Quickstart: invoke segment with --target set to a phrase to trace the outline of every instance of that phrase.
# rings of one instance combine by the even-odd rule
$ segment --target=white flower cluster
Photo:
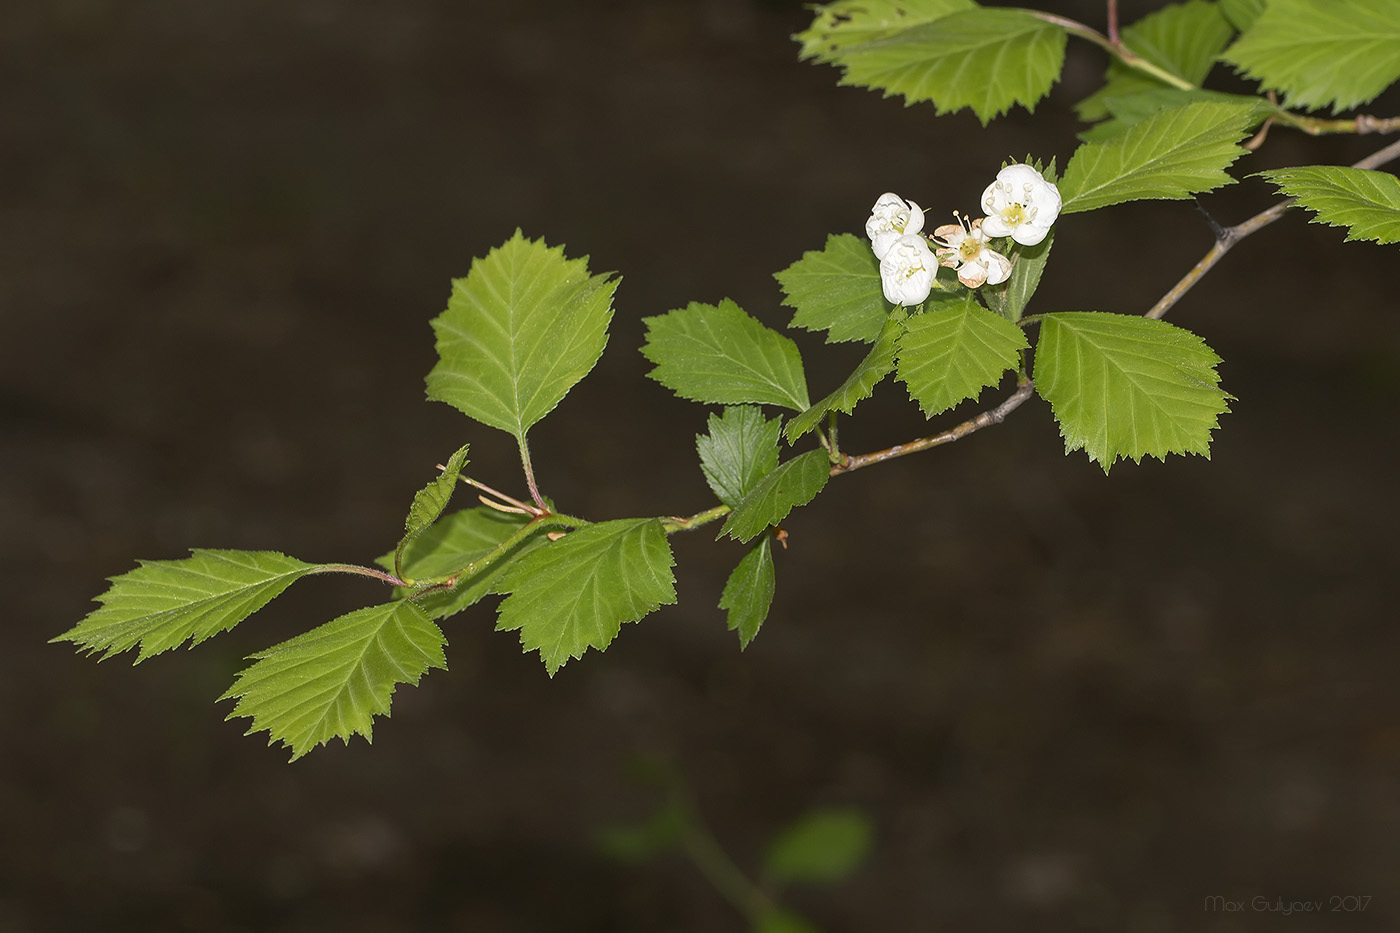
[[[1062,201],[1058,189],[1031,166],[1017,163],[1002,169],[980,199],[987,216],[972,221],[955,213],[958,223],[936,227],[931,238],[937,249],[930,248],[929,238],[921,234],[925,216],[917,204],[887,192],[879,197],[865,226],[874,254],[879,260],[884,295],[893,305],[912,306],[925,301],[931,290],[938,265],[956,269],[960,283],[970,288],[1004,282],[1010,275],[1012,262],[986,245],[991,238],[1007,237],[1024,246],[1035,246],[1044,240],[1060,211]]]

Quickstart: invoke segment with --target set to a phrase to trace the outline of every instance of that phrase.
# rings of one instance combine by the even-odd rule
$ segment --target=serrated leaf
[[[191,558],[168,561],[140,561],[137,569],[110,579],[111,587],[96,599],[103,605],[53,641],[69,641],[89,653],[102,652],[102,660],[139,645],[137,662],[190,641],[192,646],[231,628],[257,611],[298,579],[321,568],[276,552],[202,549],[193,549]]]
[[[1158,87],[1134,93],[1111,97],[1106,101],[1107,111],[1112,117],[1080,133],[1079,138],[1087,143],[1107,140],[1159,113],[1195,102],[1219,102],[1251,108],[1245,124],[1246,130],[1254,128],[1278,108],[1265,99],[1221,92],[1201,90],[1181,90]]]
[[[1261,14],[1222,57],[1249,77],[1260,81],[1263,89],[1282,91],[1287,107],[1313,110],[1330,105],[1334,114],[1374,99],[1400,76],[1400,3],[1390,0],[1269,0]]]
[[[789,444],[818,425],[829,412],[836,411],[849,414],[860,401],[870,396],[875,386],[894,370],[896,346],[903,331],[907,315],[900,309],[895,309],[887,319],[878,340],[854,370],[836,390],[803,412],[791,418],[783,433]]]
[[[1138,199],[1181,199],[1234,182],[1224,170],[1246,151],[1236,143],[1246,135],[1254,110],[1253,105],[1198,102],[1161,112],[1106,141],[1082,144],[1074,153],[1059,184],[1063,202],[1062,213],[1084,211]]]
[[[551,678],[570,658],[580,658],[589,647],[604,650],[620,632],[621,623],[637,621],[662,605],[676,602],[670,545],[657,519],[629,519],[588,525],[517,560],[508,570],[498,588],[511,594],[500,604],[497,631],[519,631],[523,650],[538,650]]]
[[[908,386],[910,395],[930,419],[965,399],[977,397],[983,388],[997,384],[1004,372],[1020,365],[1020,351],[1029,345],[1021,328],[980,306],[969,290],[963,302],[955,306],[943,307],[910,318],[898,349],[898,378]]]
[[[247,734],[268,730],[269,745],[278,740],[292,751],[292,761],[337,736],[347,743],[352,734],[360,734],[372,742],[373,716],[388,716],[393,692],[400,682],[416,685],[429,668],[446,669],[443,633],[417,605],[405,599],[352,612],[253,656],[258,661],[243,671],[220,700],[238,698],[229,719],[247,717],[253,720]]]
[[[1035,358],[1035,379],[1038,393],[1050,403],[1069,452],[1081,448],[1107,472],[1119,456],[1137,461],[1147,454],[1164,460],[1167,453],[1195,453],[1209,458],[1210,432],[1218,426],[1218,416],[1228,411],[1227,396],[1220,388],[1216,366],[1221,360],[1196,334],[1159,320],[1099,312],[1056,312],[1043,317]]]
[[[1122,32],[1122,42],[1130,50],[1170,74],[1192,85],[1199,86],[1204,82],[1218,56],[1233,35],[1233,30],[1216,5],[1199,0],[1191,0],[1187,3],[1170,5],[1125,27]],[[1173,89],[1161,80],[1124,64],[1116,57],[1109,62],[1102,88],[1076,106],[1081,119],[1088,121],[1100,119],[1115,111],[1110,101],[1115,98],[1134,97],[1145,92]],[[1127,125],[1126,116],[1119,114],[1120,120],[1126,121],[1119,131]],[[1099,138],[1106,138],[1111,133],[1101,133]]]
[[[1221,10],[1236,29],[1242,32],[1250,28],[1264,9],[1267,0],[1218,0]]]
[[[1316,213],[1314,222],[1349,228],[1346,240],[1373,240],[1383,245],[1400,241],[1400,179],[1390,173],[1335,166],[1306,166],[1260,172],[1285,193],[1298,199],[1299,204]]]
[[[1203,83],[1221,52],[1232,37],[1234,30],[1216,4],[1202,0],[1189,0],[1189,2],[1169,5],[1125,27],[1122,31],[1122,42],[1135,53],[1186,82],[1198,86]]]
[[[728,298],[716,305],[693,302],[686,308],[643,319],[648,328],[642,354],[657,366],[648,375],[685,399],[716,404],[772,404],[800,411],[810,406],[800,354],[794,342],[751,317]]]
[[[475,260],[467,277],[455,280],[447,309],[432,321],[439,360],[427,377],[428,398],[449,404],[476,420],[524,439],[526,431],[551,411],[595,365],[606,344],[612,297],[618,283],[604,275],[589,275],[586,258],[567,260],[561,247],[547,247],[542,240],[526,240],[518,229],[512,238],[482,259]]]
[[[1075,105],[1075,111],[1081,121],[1090,122],[1104,119],[1111,114],[1107,101],[1115,98],[1134,95],[1167,87],[1163,82],[1142,72],[1124,65],[1117,59],[1110,59],[1105,74],[1105,84]]]
[[[709,486],[721,502],[733,508],[778,464],[781,417],[765,420],[757,406],[726,407],[722,414],[711,414],[708,422],[709,434],[697,436],[696,443],[702,471]]]
[[[841,880],[857,869],[867,858],[871,847],[873,831],[869,818],[858,810],[833,809],[811,812],[788,827],[771,843],[765,858],[765,875],[778,882],[832,882]]]
[[[470,569],[472,565],[488,556],[528,524],[529,517],[505,513],[483,506],[453,512],[415,538],[404,551],[402,576],[418,580],[432,580]],[[544,534],[534,534],[504,552],[488,566],[462,573],[454,587],[418,596],[415,601],[432,619],[441,619],[468,608],[493,591],[493,586],[514,559],[540,546],[545,540]],[[379,561],[382,566],[394,566],[392,553]],[[399,593],[406,596],[412,591],[400,589]]]
[[[1063,29],[1019,10],[978,8],[917,24],[862,44],[845,47],[830,57],[845,69],[840,83],[883,89],[885,96],[902,95],[908,104],[932,100],[940,114],[970,107],[984,125],[1018,103],[1031,112],[1058,78],[1063,65],[1066,35]]]
[[[873,342],[879,335],[892,305],[883,296],[879,266],[868,240],[849,234],[829,235],[823,251],[806,251],[801,259],[775,275],[784,293],[784,304],[794,309],[791,326],[813,331],[826,330],[828,343],[851,341]]]
[[[1011,274],[1005,282],[997,286],[985,285],[980,289],[989,309],[1001,317],[1013,323],[1019,322],[1042,277],[1054,239],[1054,231],[1052,227],[1041,242],[1034,246],[1016,246]]]
[[[815,8],[816,15],[808,29],[793,36],[802,46],[798,56],[800,60],[812,59],[829,63],[843,48],[873,40],[916,24],[930,22],[952,13],[975,8],[974,0],[839,0]]]
[[[746,542],[781,522],[793,508],[809,503],[825,485],[829,477],[830,463],[826,451],[819,449],[807,452],[781,464],[761,481],[730,514],[720,532],[720,536],[728,535],[742,542]]]
[[[405,533],[394,553],[393,566],[396,575],[403,579],[402,557],[405,549],[409,543],[437,520],[446,506],[454,490],[461,472],[466,464],[467,445],[463,445],[449,459],[437,477],[415,495],[405,522]]]
[[[775,592],[775,574],[771,551],[771,538],[765,535],[741,560],[726,582],[718,607],[727,611],[727,628],[739,633],[741,649],[746,647],[754,638],[769,612]]]

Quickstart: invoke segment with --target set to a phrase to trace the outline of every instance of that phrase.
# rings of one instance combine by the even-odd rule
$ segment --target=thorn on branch
[[[1201,202],[1199,198],[1193,198],[1194,202],[1198,210],[1202,215],[1210,227],[1217,242],[1221,242],[1229,238],[1229,232],[1208,212]]]

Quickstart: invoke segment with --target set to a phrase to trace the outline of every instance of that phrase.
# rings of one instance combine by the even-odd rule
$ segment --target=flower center
[[[1025,206],[1020,203],[1013,203],[1001,211],[1000,215],[1003,221],[1009,226],[1015,227],[1020,225],[1029,221],[1029,216]]]

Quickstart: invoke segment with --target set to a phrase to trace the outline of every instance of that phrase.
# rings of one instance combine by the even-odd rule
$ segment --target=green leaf
[[[917,24],[930,22],[952,13],[976,8],[974,0],[838,0],[815,8],[816,15],[810,28],[792,37],[801,43],[800,60],[813,59],[824,62],[833,61],[844,48],[880,38]]]
[[[520,631],[523,650],[538,650],[551,678],[570,658],[580,658],[589,647],[604,650],[619,633],[622,623],[637,621],[660,606],[676,602],[670,545],[657,519],[629,519],[588,525],[528,554],[514,562],[497,589],[511,593],[500,605],[497,631]]]
[[[1171,5],[1146,16],[1123,29],[1122,40],[1125,46],[1152,64],[1190,84],[1198,86],[1204,82],[1218,55],[1233,35],[1233,30],[1216,5],[1199,0],[1191,0],[1187,3]],[[1076,106],[1079,116],[1086,121],[1100,119],[1112,112],[1122,120],[1127,118],[1112,105],[1113,100],[1161,90],[1176,90],[1159,79],[1123,64],[1118,58],[1112,58],[1107,68],[1104,86]],[[1100,131],[1102,139],[1113,134]]]
[[[475,420],[523,438],[527,430],[550,412],[595,365],[606,343],[616,282],[605,275],[589,276],[586,259],[566,260],[562,248],[549,248],[540,240],[525,240],[518,229],[512,239],[474,262],[467,277],[455,280],[447,309],[432,321],[439,360],[427,377],[428,398],[450,404]]]
[[[794,309],[791,326],[813,331],[826,330],[828,343],[851,341],[872,342],[879,336],[891,307],[883,295],[879,265],[868,240],[849,234],[830,235],[823,251],[807,251],[801,259],[775,275],[784,293],[784,304]]]
[[[816,427],[831,410],[849,414],[859,402],[871,394],[875,386],[894,370],[896,346],[903,331],[907,315],[899,308],[889,315],[876,343],[856,368],[836,390],[803,412],[790,419],[783,433],[789,443]]]
[[[110,579],[111,587],[96,600],[102,604],[73,628],[52,640],[72,642],[88,653],[102,652],[102,660],[139,645],[137,662],[190,641],[192,646],[231,628],[257,611],[298,579],[321,568],[276,552],[193,549],[191,558],[169,561],[141,561],[137,569]]]
[[[1031,111],[1049,91],[1063,67],[1066,36],[1064,30],[1020,10],[978,8],[917,24],[859,45],[844,48],[830,56],[845,69],[840,83],[883,89],[886,95],[903,94],[908,105],[927,100],[934,102],[939,114],[970,107],[984,125],[1018,103]]]
[[[691,828],[691,818],[685,807],[672,800],[660,806],[652,816],[640,824],[608,826],[597,834],[597,844],[604,854],[617,860],[635,863],[643,861],[680,847]]]
[[[799,915],[781,907],[774,907],[764,912],[752,921],[752,933],[819,933],[818,928]]]
[[[414,539],[404,551],[403,570],[407,579],[422,580],[438,579],[462,572],[489,555],[529,523],[528,516],[509,514],[483,506],[453,512]],[[415,601],[434,619],[441,619],[468,608],[493,591],[493,586],[514,559],[540,546],[546,540],[541,533],[526,538],[502,553],[488,565],[461,575],[453,588],[418,596]],[[381,565],[392,567],[393,554],[379,560]],[[412,590],[400,589],[400,595],[409,596]]]
[[[720,532],[721,536],[728,535],[742,542],[746,542],[782,521],[793,508],[810,502],[826,484],[830,470],[829,458],[824,450],[816,449],[800,455],[780,465],[763,479],[728,517]]]
[[[1219,55],[1233,35],[1234,30],[1216,4],[1202,0],[1191,0],[1185,3],[1169,5],[1125,27],[1122,32],[1122,42],[1132,51],[1182,80],[1198,86],[1204,82]]]
[[[1400,3],[1389,0],[1269,0],[1263,11],[1242,36],[1222,56],[1249,77],[1260,81],[1264,89],[1282,91],[1288,108],[1316,109],[1330,105],[1334,114],[1372,100],[1400,77]]]
[[[801,359],[795,343],[751,317],[730,300],[725,299],[717,306],[693,302],[686,308],[643,319],[648,329],[642,354],[657,366],[648,375],[683,398],[713,404],[773,404],[801,411],[810,406]]]
[[[1390,173],[1333,166],[1305,166],[1268,171],[1259,173],[1277,185],[1284,193],[1297,198],[1300,204],[1317,214],[1315,222],[1349,228],[1346,240],[1373,240],[1383,245],[1400,241],[1400,179]]]
[[[1249,29],[1263,11],[1267,0],[1220,0],[1221,10],[1237,30],[1244,31]]]
[[[1223,171],[1246,151],[1236,144],[1248,131],[1254,108],[1250,105],[1199,101],[1159,113],[1106,141],[1081,144],[1072,157],[1059,184],[1064,213],[1089,210],[1137,199],[1182,199],[1235,181]]]
[[[984,387],[995,385],[1006,370],[1020,365],[1020,351],[1029,345],[1021,328],[980,306],[969,290],[963,302],[956,306],[939,308],[910,319],[899,345],[898,378],[908,386],[911,398],[917,401],[927,417],[933,417],[965,399],[976,397]]]
[[[996,286],[985,285],[981,288],[982,296],[991,310],[1003,318],[1013,323],[1018,322],[1041,280],[1054,238],[1053,227],[1041,242],[1034,246],[1015,246],[1011,276],[1003,283]]]
[[[1056,312],[1043,317],[1035,358],[1035,379],[1038,392],[1050,403],[1069,452],[1081,448],[1107,472],[1119,456],[1138,461],[1147,454],[1164,460],[1167,453],[1195,453],[1209,458],[1210,431],[1218,426],[1217,417],[1228,410],[1228,395],[1221,390],[1215,367],[1221,360],[1197,335],[1159,320],[1099,312]]]
[[[719,608],[728,611],[727,626],[729,630],[738,630],[741,648],[746,648],[756,635],[767,616],[775,593],[775,574],[771,551],[771,537],[765,535],[742,559],[728,579],[719,603]]]
[[[279,740],[292,751],[292,761],[337,736],[347,743],[352,734],[360,734],[372,742],[373,716],[389,714],[392,694],[399,683],[416,685],[429,668],[446,669],[443,633],[417,605],[405,599],[352,612],[253,656],[258,662],[243,671],[221,699],[239,699],[228,719],[248,717],[254,720],[247,734],[268,730],[270,744]]]
[[[711,414],[708,422],[709,434],[697,436],[696,441],[701,467],[709,486],[722,503],[735,508],[764,476],[768,475],[778,464],[779,455],[778,442],[782,418],[765,420],[757,406],[726,407],[722,414]]]
[[[451,457],[436,478],[415,495],[405,522],[405,534],[394,551],[393,565],[396,576],[403,578],[403,553],[408,544],[436,521],[446,506],[455,488],[460,474],[466,463],[467,445],[463,445]]]
[[[830,882],[842,880],[858,868],[869,855],[873,833],[869,818],[857,810],[832,809],[813,812],[798,820],[781,833],[770,845],[765,860],[765,874],[778,882]]]
[[[1250,111],[1245,127],[1250,130],[1279,109],[1265,99],[1221,92],[1201,90],[1181,90],[1158,87],[1138,92],[1107,98],[1107,111],[1112,117],[1079,134],[1080,139],[1086,142],[1097,142],[1107,140],[1161,112],[1177,108],[1193,102],[1216,102],[1248,107]]]

